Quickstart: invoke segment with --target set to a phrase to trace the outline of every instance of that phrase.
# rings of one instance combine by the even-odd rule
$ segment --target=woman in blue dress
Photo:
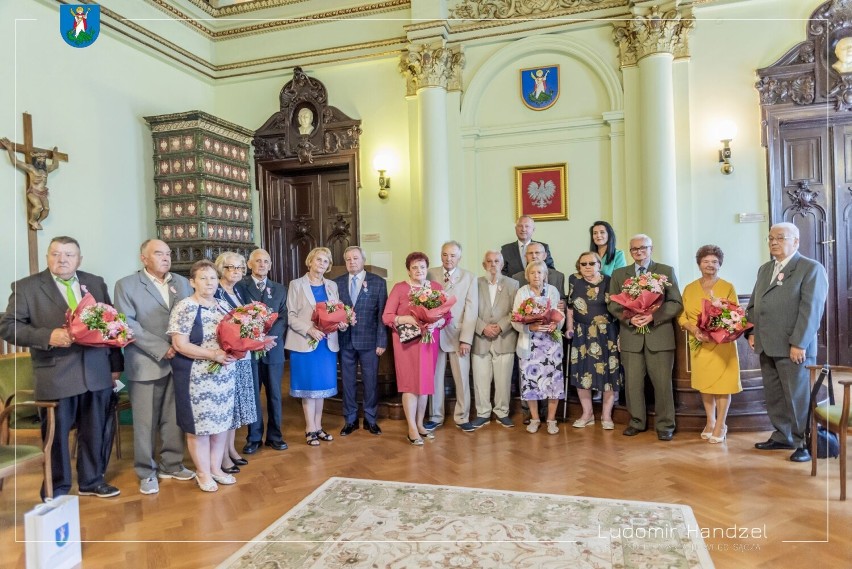
[[[613,228],[607,221],[595,221],[589,229],[590,235],[590,246],[589,251],[597,252],[602,261],[601,265],[600,272],[607,276],[611,276],[612,272],[616,269],[626,266],[626,262],[624,252],[616,248],[616,236]]]
[[[290,282],[287,303],[289,317],[285,348],[290,351],[290,396],[301,398],[306,424],[306,443],[311,446],[318,446],[320,441],[330,441],[334,438],[322,428],[322,414],[324,399],[337,394],[337,353],[339,349],[337,330],[327,335],[313,325],[312,316],[318,302],[339,303],[338,289],[334,281],[323,278],[332,266],[332,253],[328,248],[318,247],[310,251],[305,262],[309,271],[302,277]],[[346,330],[347,324],[341,323],[337,329]]]

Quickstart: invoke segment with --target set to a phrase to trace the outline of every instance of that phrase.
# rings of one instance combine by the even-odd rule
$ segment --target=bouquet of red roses
[[[746,331],[754,326],[746,318],[745,309],[736,302],[728,299],[711,297],[703,300],[702,310],[697,319],[697,328],[708,335],[713,342],[718,344],[734,342]],[[692,350],[697,351],[701,346],[702,342],[693,337],[689,342]]]
[[[610,296],[610,299],[624,307],[624,319],[629,320],[635,316],[652,314],[662,305],[665,287],[671,286],[667,276],[655,273],[646,273],[638,277],[631,277],[625,280],[622,286],[622,293]],[[647,324],[638,328],[637,332],[643,334],[649,333],[650,329]]]
[[[443,290],[434,290],[430,287],[425,286],[418,288],[412,288],[409,294],[410,314],[417,320],[421,330],[421,343],[434,343],[434,338],[431,330],[427,326],[444,318],[447,323],[451,319],[450,310],[457,300],[455,296],[448,297]]]
[[[353,308],[340,302],[318,302],[312,315],[312,321],[315,327],[325,334],[329,334],[338,331],[338,325],[342,323],[353,325],[356,323],[356,315]],[[318,342],[314,339],[309,337],[308,342],[312,349],[316,349]]]
[[[220,322],[217,327],[217,338],[222,350],[237,359],[243,358],[247,352],[251,351],[256,359],[260,359],[266,352],[266,334],[278,318],[278,313],[270,312],[269,307],[261,302],[255,301],[248,304],[234,308]],[[208,371],[215,372],[223,366],[217,362],[213,362],[208,367]]]
[[[134,341],[132,331],[127,323],[124,315],[108,304],[97,302],[89,292],[84,291],[84,296],[73,311],[69,309],[66,313],[66,322],[65,326],[74,343],[85,346],[104,347],[117,347],[121,348]]]
[[[551,307],[551,302],[549,298],[541,297],[530,297],[521,302],[517,309],[513,311],[510,320],[527,325],[534,324],[541,324],[560,323],[565,317],[560,311]],[[554,341],[561,341],[562,337],[562,333],[559,329],[555,329],[550,335]]]

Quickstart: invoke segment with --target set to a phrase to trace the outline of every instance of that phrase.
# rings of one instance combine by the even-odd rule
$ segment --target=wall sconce
[[[392,169],[395,162],[393,156],[387,153],[380,153],[374,158],[373,165],[374,169],[379,173],[378,183],[379,187],[378,195],[380,199],[386,199],[389,197],[390,181],[390,176],[385,174]]]
[[[718,128],[718,134],[723,146],[719,151],[719,163],[722,163],[721,172],[725,175],[730,175],[734,169],[730,161],[732,154],[730,144],[736,135],[737,127],[732,121],[723,121]]]

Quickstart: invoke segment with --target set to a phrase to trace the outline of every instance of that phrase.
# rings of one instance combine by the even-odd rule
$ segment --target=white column
[[[446,116],[447,108],[447,91],[442,87],[426,87],[418,90],[418,124],[420,135],[420,181],[422,201],[421,212],[424,223],[424,236],[423,251],[432,258],[438,259],[441,244],[451,238],[450,231],[449,157],[448,153]]]
[[[675,133],[672,68],[673,54],[665,52],[649,54],[639,60],[642,157],[643,216],[644,232],[650,235],[654,242],[654,258],[667,264],[677,265],[679,261],[678,246],[678,218],[676,176]]]

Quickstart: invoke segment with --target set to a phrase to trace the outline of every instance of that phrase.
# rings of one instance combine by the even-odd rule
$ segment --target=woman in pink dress
[[[408,440],[412,445],[423,446],[423,437],[434,438],[432,434],[425,429],[423,424],[428,396],[434,393],[434,375],[440,344],[439,330],[447,323],[442,319],[427,327],[433,330],[433,343],[421,343],[420,335],[404,342],[407,333],[418,326],[418,322],[410,313],[409,294],[411,290],[426,287],[437,290],[442,290],[442,286],[436,282],[427,280],[426,276],[429,260],[425,253],[413,252],[407,256],[406,263],[409,279],[396,284],[390,292],[383,315],[383,323],[391,328],[394,350],[395,367],[398,391],[402,393],[402,403],[408,426]],[[399,338],[403,332],[403,341]]]

